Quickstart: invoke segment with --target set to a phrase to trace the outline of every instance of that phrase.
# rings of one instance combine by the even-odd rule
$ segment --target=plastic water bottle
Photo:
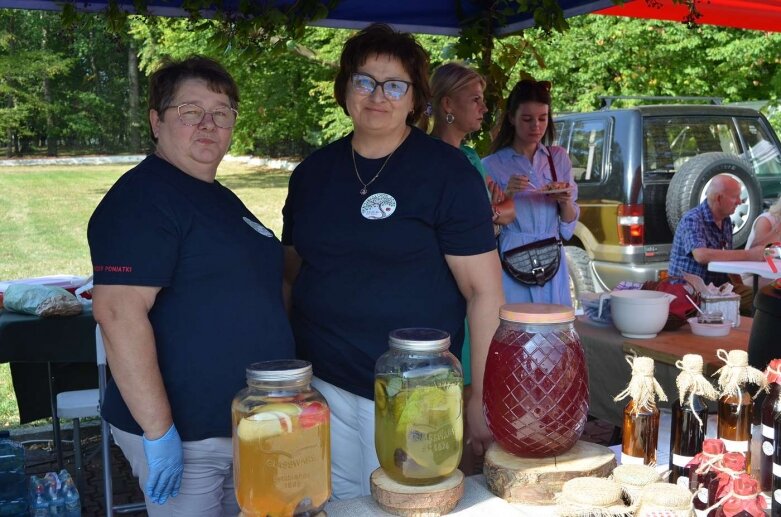
[[[59,475],[61,483],[61,488],[60,492],[65,504],[65,517],[81,517],[81,508],[80,497],[74,481],[67,471],[63,469]]]
[[[25,516],[27,512],[27,494],[24,469],[25,463],[23,446],[19,443],[10,439],[10,433],[6,431],[0,431],[0,516],[7,517]]]
[[[34,496],[31,501],[30,510],[31,517],[49,517],[49,502],[46,496],[45,482],[41,480],[35,480],[35,491]]]
[[[49,516],[65,516],[65,501],[61,494],[57,484],[53,484],[49,483],[47,487],[47,491],[49,506]]]

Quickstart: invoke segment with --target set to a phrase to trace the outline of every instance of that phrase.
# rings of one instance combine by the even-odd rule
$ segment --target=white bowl
[[[692,317],[687,320],[691,328],[692,333],[699,336],[714,337],[727,336],[732,328],[732,322],[726,319],[724,323],[716,324],[707,324],[699,323],[697,317]]]
[[[676,297],[667,293],[648,290],[617,290],[611,292],[611,315],[613,323],[623,336],[631,338],[653,338],[662,330],[668,319],[670,301]]]

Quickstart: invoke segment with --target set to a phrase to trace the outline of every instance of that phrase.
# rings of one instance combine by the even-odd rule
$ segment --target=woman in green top
[[[482,76],[475,71],[459,63],[451,62],[442,65],[436,69],[431,78],[431,100],[429,117],[433,117],[434,123],[431,135],[461,149],[486,182],[494,211],[494,222],[498,231],[502,226],[515,220],[515,212],[511,197],[506,200],[502,189],[486,176],[480,158],[475,150],[464,143],[467,134],[480,130],[483,120],[483,116],[487,111],[483,94],[486,84]],[[462,353],[465,386],[464,401],[468,400],[471,392],[471,365],[469,349],[469,328],[467,324]],[[461,468],[468,476],[474,468],[474,457],[470,447],[464,447]],[[469,423],[465,417],[464,421],[467,428]]]

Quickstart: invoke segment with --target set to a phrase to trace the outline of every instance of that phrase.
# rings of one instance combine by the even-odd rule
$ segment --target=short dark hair
[[[204,80],[211,91],[224,94],[228,96],[231,107],[238,110],[239,98],[238,88],[233,78],[220,63],[204,56],[196,55],[180,61],[165,59],[161,67],[152,74],[149,80],[149,93],[148,104],[149,110],[157,111],[159,118],[163,119],[165,110],[170,107],[181,83],[190,79],[197,79]],[[156,141],[153,133],[152,138]]]
[[[366,27],[347,41],[341,54],[339,70],[335,78],[334,91],[336,101],[348,115],[346,104],[346,91],[352,75],[363,65],[370,56],[387,56],[398,59],[411,78],[413,98],[413,112],[407,116],[407,124],[414,125],[425,110],[430,94],[428,81],[429,73],[429,55],[411,34],[398,32],[385,24],[376,23]]]
[[[555,129],[552,118],[551,99],[551,83],[547,81],[539,81],[532,79],[522,79],[512,89],[507,99],[505,109],[502,116],[498,133],[491,146],[490,152],[495,152],[512,144],[515,134],[515,128],[510,121],[515,115],[520,105],[527,102],[539,102],[548,106],[548,124],[542,142],[546,144],[551,144],[555,137]]]

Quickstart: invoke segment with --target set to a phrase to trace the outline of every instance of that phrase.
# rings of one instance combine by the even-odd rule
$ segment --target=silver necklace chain
[[[368,191],[368,186],[372,184],[378,178],[380,174],[384,169],[387,164],[394,153],[396,149],[393,150],[387,157],[378,171],[371,180],[366,183],[363,181],[358,171],[355,155],[355,149],[351,146],[353,164],[357,179],[362,184],[363,188],[359,191],[361,195],[366,195]]]

